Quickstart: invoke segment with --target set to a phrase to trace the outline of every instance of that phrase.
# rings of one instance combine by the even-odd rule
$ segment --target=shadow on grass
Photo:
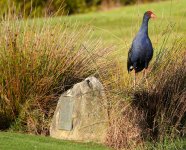
[[[139,90],[135,91],[133,96],[132,106],[144,112],[145,116],[144,117],[145,121],[147,124],[146,129],[141,129],[144,130],[142,137],[145,139],[156,141],[159,140],[164,140],[164,138],[171,137],[169,138],[174,138],[178,136],[184,136],[186,132],[185,128],[186,126],[186,78],[185,73],[186,75],[186,69],[180,66],[181,67],[175,67],[174,65],[174,68],[158,77],[158,80],[154,81],[156,86],[152,89],[146,90]]]

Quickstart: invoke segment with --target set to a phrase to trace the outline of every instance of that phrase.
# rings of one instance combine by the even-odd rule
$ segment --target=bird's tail
[[[128,73],[133,70],[133,67],[131,62],[129,58],[127,62],[127,67]]]

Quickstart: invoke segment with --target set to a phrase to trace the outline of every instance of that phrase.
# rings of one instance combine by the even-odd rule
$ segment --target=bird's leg
[[[142,80],[145,79],[145,70],[144,68],[143,73]]]
[[[134,89],[136,86],[136,71],[134,69]]]
[[[144,73],[147,86],[148,87],[149,83],[148,85],[147,74],[148,70],[149,69],[145,68]]]

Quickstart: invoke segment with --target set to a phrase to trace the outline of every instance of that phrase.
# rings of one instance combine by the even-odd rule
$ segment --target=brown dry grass
[[[42,134],[47,135],[49,130],[49,124],[60,94],[88,76],[93,74],[99,76],[99,70],[108,67],[111,63],[106,58],[109,56],[112,49],[111,46],[107,46],[100,40],[91,40],[91,28],[88,26],[82,26],[63,21],[61,25],[51,26],[50,18],[41,20],[36,19],[24,21],[20,20],[15,16],[9,16],[1,21],[0,32],[0,111],[3,121],[0,122],[1,129],[5,129],[11,126],[12,129],[37,134]]]
[[[116,149],[135,149],[141,145],[141,149],[145,148],[143,145],[145,141],[151,141],[155,143],[159,141],[163,141],[166,139],[173,139],[177,137],[185,135],[185,131],[186,123],[185,119],[186,109],[186,69],[185,64],[186,62],[184,42],[183,44],[182,41],[178,41],[172,45],[175,45],[168,50],[166,49],[161,50],[154,60],[151,69],[151,71],[148,77],[149,85],[148,87],[143,79],[140,80],[137,88],[135,89],[130,86],[132,82],[128,85],[129,80],[122,70],[117,71],[118,75],[114,78],[116,82],[114,82],[114,88],[110,88],[108,96],[112,102],[110,102],[110,126],[108,130],[108,135],[106,140],[106,144]],[[127,78],[126,82],[122,81]],[[120,83],[120,86],[115,85]]]

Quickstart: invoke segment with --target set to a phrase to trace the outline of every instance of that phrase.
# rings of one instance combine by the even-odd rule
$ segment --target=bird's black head
[[[156,18],[156,15],[151,11],[146,11],[144,14],[144,19],[148,19],[147,20],[151,18]]]

